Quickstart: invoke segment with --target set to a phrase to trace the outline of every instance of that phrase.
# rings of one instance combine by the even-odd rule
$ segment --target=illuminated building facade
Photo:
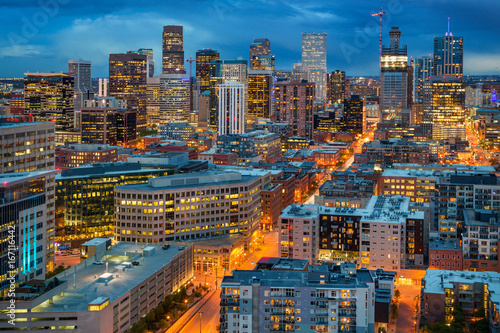
[[[336,70],[328,75],[327,80],[327,97],[331,102],[335,104],[342,104],[345,98],[346,80],[346,76],[344,71]]]
[[[24,82],[25,113],[35,116],[36,121],[51,121],[56,123],[56,130],[68,130],[74,128],[74,79],[71,75],[60,73],[27,73]]]
[[[448,30],[443,37],[434,37],[434,70],[433,75],[438,76],[452,76],[456,78],[463,78],[463,37],[456,37]]]
[[[10,109],[11,115],[24,115],[25,105],[24,98],[24,94],[11,94],[10,97]]]
[[[92,88],[91,75],[91,62],[83,60],[68,60],[68,72],[74,79],[74,107],[75,111],[79,111],[83,106],[85,100],[91,99],[95,96]]]
[[[183,39],[183,26],[168,25],[163,27],[163,47],[162,74],[181,74],[185,73],[184,69],[184,65],[185,59],[184,60]]]
[[[118,158],[118,147],[105,144],[85,144],[72,144],[61,146],[57,146],[56,151],[56,167],[64,169],[77,167],[79,166],[93,163],[112,162],[116,162]]]
[[[309,70],[309,77],[310,81],[316,84],[315,98],[322,100],[327,99],[326,92],[326,82],[327,60],[327,33],[302,33],[302,63],[307,66]]]
[[[113,235],[114,217],[114,208],[113,187],[129,184],[146,183],[150,177],[164,176],[170,174],[172,170],[160,169],[141,169],[141,163],[98,163],[93,165],[87,165],[65,170],[60,174],[56,176],[56,209],[57,213],[56,224],[56,241],[60,243],[71,243],[71,247],[79,247],[82,242],[95,237],[108,237]]]
[[[2,116],[0,119],[0,144],[2,155],[0,166],[0,173],[23,172],[32,171],[51,170],[55,168],[55,124],[51,122],[29,122],[29,117],[25,116]],[[8,121],[8,120],[21,117],[26,122]]]
[[[245,133],[246,126],[245,101],[246,103],[245,94],[245,84],[239,84],[234,81],[227,81],[224,83],[218,85],[218,135],[237,134],[241,134]]]
[[[270,41],[266,38],[257,38],[259,39],[254,39],[254,44],[253,42],[250,46],[250,58],[249,56],[250,61],[256,57],[264,55],[270,55],[271,50],[271,46]],[[256,69],[258,68],[253,68],[252,64],[250,69]]]
[[[196,76],[200,89],[200,93],[202,93],[210,88],[210,67],[211,61],[215,61],[221,59],[218,51],[211,49],[203,49],[196,52]]]
[[[189,74],[161,74],[159,81],[160,86],[159,89],[159,102],[160,106],[159,111],[159,124],[167,124],[170,122],[189,122],[190,104],[190,94],[191,88]]]
[[[344,99],[344,114],[341,120],[342,130],[358,135],[359,134],[363,134],[366,130],[366,109],[364,100],[357,95],[353,95],[348,99]]]
[[[55,171],[31,171],[33,172],[5,173],[0,175],[0,230],[4,236],[0,241],[0,245],[4,249],[0,255],[0,295],[6,297],[12,281],[6,279],[14,276],[14,282],[17,286],[23,282],[34,279],[45,280],[45,273],[53,269],[54,263],[54,181]]]
[[[148,49],[142,48],[136,51],[129,51],[126,53],[132,54],[147,55],[147,67],[146,71],[148,75],[147,74],[147,78],[154,77],[155,66],[154,65],[155,63],[153,57],[153,49]]]
[[[289,122],[292,128],[292,135],[312,139],[313,127],[313,118],[315,94],[314,83],[293,81],[291,82],[280,82],[276,83],[275,87],[276,117],[279,122]]]
[[[273,55],[259,55],[261,56],[256,56],[251,59],[251,68],[254,70],[259,70],[274,71],[275,69],[275,56]]]
[[[248,73],[248,118],[270,118],[273,114],[274,81],[273,71],[269,70],[250,70]]]
[[[147,117],[146,113],[147,97],[147,54],[110,54],[109,61],[109,95],[121,100],[127,101],[127,110],[136,112],[137,126],[136,131],[146,130],[146,125]]]
[[[413,91],[414,101],[422,101],[424,93],[424,83],[428,81],[433,74],[434,69],[433,62],[433,58],[430,56],[423,56],[420,58],[416,58],[411,60],[413,69],[413,84],[414,86]]]
[[[148,125],[159,124],[160,118],[159,119],[160,109],[160,76],[154,77],[147,77],[147,100],[146,104],[147,122]]]

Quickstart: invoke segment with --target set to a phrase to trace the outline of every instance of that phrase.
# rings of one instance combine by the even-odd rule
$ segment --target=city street
[[[75,254],[77,255],[70,255],[66,256],[62,255],[56,255],[55,258],[54,263],[55,267],[59,266],[60,264],[64,264],[64,266],[68,266],[68,265],[72,267],[80,263],[80,254]]]

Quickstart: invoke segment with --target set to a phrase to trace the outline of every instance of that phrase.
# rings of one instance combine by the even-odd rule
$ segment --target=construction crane
[[[185,59],[187,60],[185,61],[190,63],[190,71],[189,73],[191,79],[192,76],[192,66],[193,62],[196,62],[196,59],[192,59],[192,57],[191,55],[189,59]]]
[[[382,35],[383,15],[387,14],[386,13],[385,10],[384,12],[382,7],[381,7],[379,12],[377,13],[371,14],[372,17],[379,16],[380,18],[380,24],[379,43],[379,86],[381,83],[381,66],[382,46]]]

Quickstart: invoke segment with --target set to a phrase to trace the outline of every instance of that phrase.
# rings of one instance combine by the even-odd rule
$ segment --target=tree
[[[475,321],[474,321],[469,324],[469,328],[470,332],[484,333],[488,333],[489,331],[489,322],[485,315],[486,312],[484,308],[480,308],[482,309],[477,310],[474,314]]]
[[[399,302],[401,295],[400,291],[397,288],[394,293],[394,301],[396,304],[399,303]]]
[[[161,320],[160,320],[159,324],[161,328],[166,329],[171,325],[165,320],[163,319]]]
[[[393,320],[397,320],[398,316],[399,316],[399,312],[397,304],[393,303],[392,305],[391,303],[390,314],[390,319]]]

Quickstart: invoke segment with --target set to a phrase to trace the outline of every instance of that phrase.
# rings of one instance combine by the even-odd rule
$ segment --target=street
[[[64,264],[64,266],[68,266],[68,265],[72,267],[80,263],[80,254],[75,254],[77,255],[67,255],[69,256],[57,255],[55,256],[54,265],[55,268],[61,264]]]

